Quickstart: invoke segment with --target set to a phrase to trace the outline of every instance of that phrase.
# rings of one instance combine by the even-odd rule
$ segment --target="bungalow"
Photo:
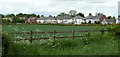
[[[57,23],[57,19],[54,17],[40,17],[42,18],[38,18],[37,23]]]
[[[90,12],[89,15],[84,19],[86,19],[86,23],[89,23],[90,20],[92,24],[93,23],[95,22],[95,18]]]
[[[12,18],[6,18],[8,17],[2,19],[4,20],[8,20],[12,21]]]
[[[73,18],[75,23],[73,24],[80,24],[85,23],[85,22],[84,18],[80,16],[77,16]]]
[[[107,20],[108,24],[116,23],[116,19],[109,19]]]
[[[47,23],[57,23],[57,21],[56,17],[48,17],[45,19]]]
[[[107,19],[105,15],[101,13],[97,13],[96,16],[93,16],[90,12],[89,15],[84,19],[86,19],[86,23],[89,23],[87,22],[91,21],[91,23],[95,23],[96,20],[98,23],[98,21],[102,24],[107,24]]]
[[[116,19],[116,24],[120,24],[120,19]]]
[[[58,23],[63,24],[75,23],[74,22],[73,20],[72,17],[68,16],[57,16],[56,18]]]
[[[47,17],[42,17],[37,19],[37,23],[46,23],[45,20]]]

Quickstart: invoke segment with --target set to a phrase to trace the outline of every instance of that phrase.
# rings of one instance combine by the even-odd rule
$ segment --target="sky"
[[[33,13],[35,14],[44,15],[46,16],[51,15],[55,16],[60,13],[63,12],[67,13],[71,10],[76,10],[78,14],[80,12],[84,14],[85,14],[86,17],[89,13],[93,13],[91,14],[95,15],[95,13],[100,13],[98,12],[105,14],[107,16],[115,16],[117,19],[118,15],[118,1],[120,0],[0,0],[0,14],[9,14],[14,13],[12,14],[24,13],[29,14]]]

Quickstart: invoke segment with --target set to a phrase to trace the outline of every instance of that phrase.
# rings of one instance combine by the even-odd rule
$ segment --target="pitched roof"
[[[116,22],[116,19],[109,19],[106,21],[111,22]]]
[[[79,16],[75,16],[74,19],[83,19],[83,17]]]
[[[41,18],[37,18],[40,20],[44,20],[48,17],[39,17]]]
[[[94,19],[94,16],[93,15],[89,15],[85,18],[88,19]]]
[[[56,17],[42,17],[37,19],[41,20],[49,20],[56,19]]]
[[[54,17],[48,17],[45,19],[51,19],[49,20],[56,19],[55,17]]]
[[[28,17],[19,17],[19,19],[26,19]]]
[[[87,19],[99,19],[103,16],[105,15],[101,14],[96,16],[89,15],[85,18]]]
[[[37,19],[37,17],[31,17],[27,19],[32,19],[30,20],[34,19]]]
[[[99,16],[95,16],[95,19],[99,19],[104,15],[97,15]]]
[[[68,16],[58,16],[55,18],[60,19],[72,19],[72,17]]]

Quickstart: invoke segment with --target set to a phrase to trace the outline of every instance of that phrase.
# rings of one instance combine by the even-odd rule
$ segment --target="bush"
[[[108,28],[108,32],[115,36],[119,38],[120,36],[120,26],[118,25],[114,26],[109,26]]]
[[[2,35],[2,51],[3,49],[2,54],[3,57],[7,55],[10,49],[10,46],[12,42],[10,36],[9,38],[8,33],[3,32]]]

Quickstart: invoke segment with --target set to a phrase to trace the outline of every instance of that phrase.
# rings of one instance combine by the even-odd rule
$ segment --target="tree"
[[[113,19],[116,19],[114,15]]]
[[[76,15],[77,11],[76,10],[72,10],[68,13],[73,16]]]
[[[15,16],[19,17],[23,17],[23,15],[24,14],[20,13]]]
[[[37,15],[35,14],[31,14],[31,17],[37,17]]]
[[[106,18],[110,19],[113,17],[109,16]]]
[[[11,17],[15,17],[15,15],[13,14],[7,14],[6,17],[10,18]]]
[[[98,21],[98,24],[100,24],[100,21]]]
[[[4,15],[2,14],[0,14],[0,17],[3,18],[4,18]]]
[[[38,18],[40,18],[39,14],[37,17]]]
[[[58,13],[58,16],[69,16],[69,15],[63,12],[62,11],[59,15]]]
[[[19,23],[23,23],[24,21],[25,20],[21,19],[17,22]]]
[[[49,17],[52,17],[52,15],[49,15]]]
[[[85,17],[84,16],[84,14],[82,13],[78,13],[77,16]]]
[[[41,15],[41,17],[44,17],[44,15]]]
[[[6,21],[7,22],[11,22],[8,18]]]
[[[91,24],[91,21],[89,20],[88,24]]]
[[[5,21],[6,20],[2,19],[2,23],[5,23]]]
[[[16,23],[20,22],[20,19],[18,17],[14,17],[12,20],[12,23]]]
[[[93,22],[96,24],[97,24],[97,21]]]

